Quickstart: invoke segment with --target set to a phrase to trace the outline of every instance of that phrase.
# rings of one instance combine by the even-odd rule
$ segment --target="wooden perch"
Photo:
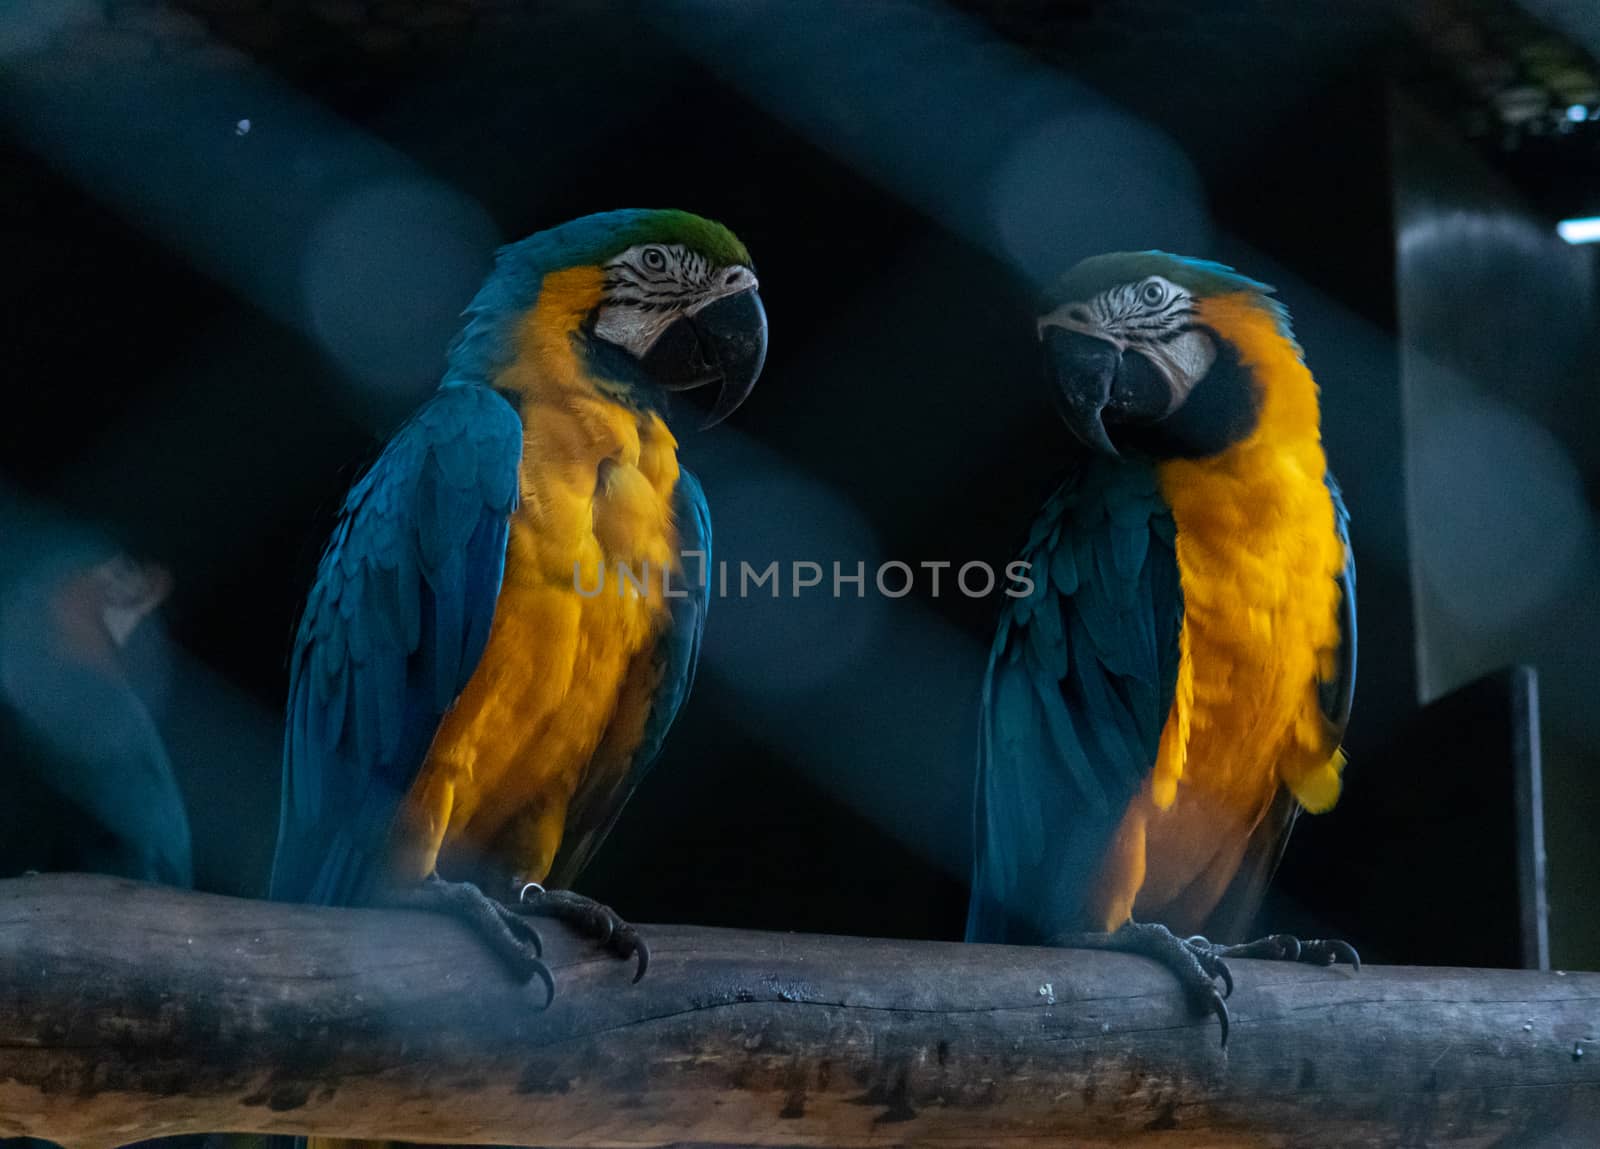
[[[117,880],[67,875],[0,881],[0,1135],[34,1135],[92,1149],[168,1133],[233,1130],[552,1146],[652,1146],[680,1142],[836,1146],[936,1143],[942,1146],[1101,1145],[1600,1144],[1600,975],[1406,968],[1318,969],[1239,961],[1232,1041],[1221,1051],[1216,1023],[1189,1016],[1169,975],[1143,959],[1099,953],[855,939],[662,926],[649,928],[654,960],[644,982],[630,986],[631,965],[601,956],[551,923],[544,930],[559,997],[540,1013],[541,989],[514,985],[476,940],[447,918],[419,913],[293,907],[172,891]]]

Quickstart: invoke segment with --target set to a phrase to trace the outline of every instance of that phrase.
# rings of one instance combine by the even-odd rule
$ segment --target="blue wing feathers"
[[[282,813],[271,891],[274,898],[323,902],[356,902],[371,892],[397,806],[420,768],[440,719],[470,678],[486,643],[504,565],[509,518],[514,507],[522,441],[521,422],[507,401],[486,387],[449,384],[435,393],[400,431],[349,495],[306,604],[292,658]]]
[[[1070,596],[1076,593],[1079,583],[1079,577],[1072,547],[1057,547],[1051,557],[1049,569],[1050,580],[1059,595]]]
[[[1007,603],[991,656],[981,707],[974,888],[968,926],[969,941],[1033,941],[1093,925],[1081,920],[1090,878],[1123,812],[1151,769],[1174,689],[1182,608],[1170,516],[1149,469],[1133,465],[1092,463],[1053,494],[1030,531],[1022,559],[1032,563],[1033,595]]]

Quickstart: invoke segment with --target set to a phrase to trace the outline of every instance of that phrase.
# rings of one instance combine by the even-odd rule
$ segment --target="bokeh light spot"
[[[1001,247],[1014,262],[1038,282],[1049,282],[1083,257],[1105,251],[1159,248],[1185,254],[1203,253],[1209,246],[1210,234],[1202,184],[1187,156],[1161,132],[1130,116],[1109,110],[1062,115],[1019,139],[991,178],[991,215]]]
[[[1415,549],[1424,577],[1443,608],[1473,630],[1504,630],[1553,603],[1573,576],[1591,525],[1579,473],[1557,439],[1541,425],[1505,404],[1480,399],[1431,411],[1419,422],[1414,441],[1413,485]]]
[[[715,489],[715,579],[725,563],[727,595],[715,597],[708,615],[707,657],[743,689],[777,699],[825,685],[874,648],[887,611],[912,609],[881,597],[875,580],[882,553],[874,531],[858,510],[823,483],[775,469],[744,476],[738,484],[722,484]],[[774,561],[778,563],[779,595],[773,598],[770,583],[757,587],[751,576],[741,597],[741,562],[758,574]],[[821,566],[820,582],[795,592],[796,563]],[[798,582],[808,582],[817,574],[810,566],[800,566]],[[890,572],[890,590],[897,590],[903,577]],[[836,562],[845,579],[835,584]],[[855,577],[859,565],[863,582],[844,581]]]
[[[304,302],[313,331],[326,350],[354,378],[372,388],[411,391],[439,375],[447,345],[460,326],[460,314],[488,270],[499,238],[494,224],[477,202],[432,181],[401,179],[366,185],[333,203],[317,222],[303,253],[301,275]]]

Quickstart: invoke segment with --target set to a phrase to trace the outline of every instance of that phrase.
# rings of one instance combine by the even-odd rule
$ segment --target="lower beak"
[[[695,313],[680,318],[661,334],[642,361],[646,373],[656,384],[670,391],[694,390],[717,382],[720,386],[718,397],[703,429],[717,425],[741,405],[751,392],[764,364],[767,345],[767,319],[757,291],[752,288],[713,302]]]
[[[1109,341],[1051,325],[1045,328],[1042,338],[1062,417],[1071,432],[1086,446],[1112,457],[1119,457],[1119,452],[1108,436],[1103,419],[1121,359],[1121,352]]]

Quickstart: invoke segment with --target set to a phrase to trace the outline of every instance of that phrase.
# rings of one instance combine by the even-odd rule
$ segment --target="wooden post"
[[[181,892],[103,878],[61,874],[0,882],[0,1135],[35,1135],[90,1149],[179,1132],[247,1131],[553,1146],[649,1146],[691,1141],[747,1145],[1111,1145],[1600,1144],[1600,975],[1406,968],[1320,969],[1239,961],[1232,1040],[1223,1052],[1215,1021],[1189,1016],[1169,975],[1143,958],[1085,952],[775,934],[670,926],[650,927],[653,963],[643,983],[630,985],[631,970],[550,924],[544,929],[559,997],[542,1013],[540,988],[515,986],[473,936],[440,915],[286,906]]]

